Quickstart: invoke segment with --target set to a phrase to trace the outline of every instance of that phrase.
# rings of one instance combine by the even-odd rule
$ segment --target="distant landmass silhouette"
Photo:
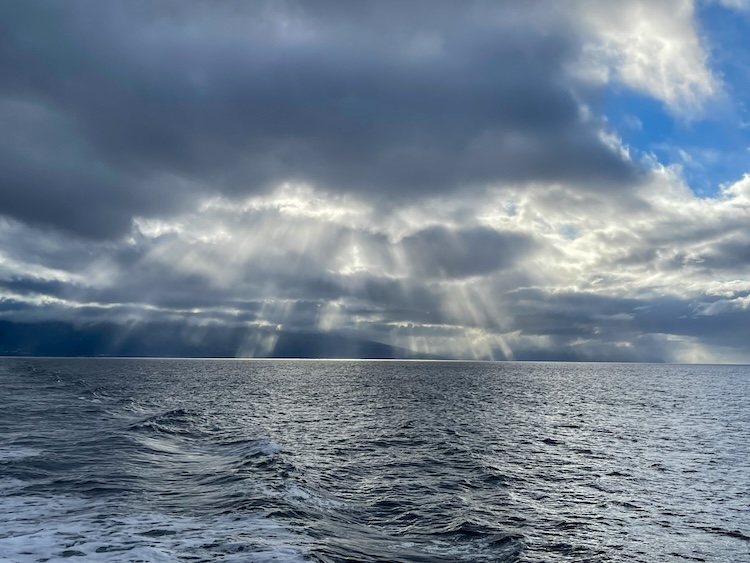
[[[347,358],[376,359],[441,359],[437,357],[382,343],[331,333],[276,331],[223,325],[193,326],[176,323],[139,323],[124,325],[106,322],[79,325],[57,321],[31,323],[0,321],[0,355],[77,357],[82,356],[183,357],[217,357],[322,358],[340,359]]]

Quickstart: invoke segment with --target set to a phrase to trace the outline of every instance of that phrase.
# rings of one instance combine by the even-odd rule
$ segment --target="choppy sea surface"
[[[511,561],[516,562],[750,562],[750,367],[599,364],[322,361],[278,361],[0,358],[0,561],[22,563],[50,561],[177,562]]]

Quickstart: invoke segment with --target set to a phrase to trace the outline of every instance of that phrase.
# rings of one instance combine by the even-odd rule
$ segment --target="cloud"
[[[441,356],[492,358],[604,359],[678,361],[736,358],[748,326],[747,283],[750,263],[742,258],[747,247],[747,178],[728,186],[713,200],[694,196],[672,170],[656,170],[630,199],[580,197],[574,189],[504,189],[470,201],[458,195],[441,199],[442,216],[430,216],[417,204],[399,209],[400,217],[384,221],[376,209],[304,189],[288,189],[247,199],[241,207],[215,197],[192,211],[141,225],[145,231],[122,241],[61,241],[56,236],[43,237],[19,223],[4,223],[0,261],[0,296],[3,318],[28,321],[58,319],[73,322],[185,322],[192,326],[225,325],[315,332],[335,331]]]
[[[724,7],[739,10],[745,10],[750,9],[750,2],[747,0],[718,0],[718,3]]]
[[[455,232],[442,227],[432,227],[404,238],[401,242],[413,268],[413,275],[426,277],[449,278],[473,276],[487,274],[513,265],[517,258],[532,251],[533,243],[528,237],[511,233],[505,234],[485,227],[481,227]]]
[[[217,344],[225,334],[230,348],[240,355],[265,354],[279,344],[321,335],[384,343],[434,355],[466,358],[673,361],[747,360],[750,190],[748,177],[725,186],[712,198],[696,197],[680,168],[661,166],[654,157],[633,156],[604,116],[610,89],[627,88],[660,100],[675,114],[694,120],[722,90],[701,42],[692,2],[629,2],[614,5],[582,0],[552,5],[546,2],[229,2],[209,8],[198,2],[25,2],[0,5],[0,315],[12,322],[60,321],[88,335],[100,327],[121,336],[134,327],[166,327],[171,347],[180,335]],[[648,129],[648,122],[633,114],[630,127]]]
[[[287,181],[304,182],[324,191],[353,193],[362,198],[395,202],[505,182],[566,181],[602,187],[633,183],[639,168],[600,138],[604,124],[581,111],[580,99],[588,96],[567,73],[566,65],[580,47],[565,25],[554,25],[537,11],[511,4],[415,3],[406,11],[391,3],[335,9],[326,3],[224,5],[209,13],[197,4],[79,3],[30,2],[3,6],[5,28],[0,69],[5,78],[0,89],[5,117],[2,209],[6,214],[34,224],[50,225],[95,239],[126,233],[133,217],[165,214],[201,195],[220,193],[234,198],[263,192]],[[43,197],[52,205],[33,205]]]
[[[593,35],[584,47],[577,71],[591,80],[604,82],[613,81],[619,82],[662,101],[675,113],[693,119],[703,113],[705,103],[721,92],[721,82],[711,71],[708,65],[709,55],[701,41],[694,16],[695,8],[692,0],[657,0],[608,3],[591,0],[581,2],[581,23]]]

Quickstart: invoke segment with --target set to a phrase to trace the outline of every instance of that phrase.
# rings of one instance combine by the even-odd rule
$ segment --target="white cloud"
[[[584,46],[576,71],[581,77],[598,82],[618,82],[662,101],[674,112],[691,118],[699,115],[707,100],[719,93],[721,85],[708,66],[709,56],[697,30],[693,0],[658,0],[618,2],[601,2],[597,0],[582,0],[579,5],[582,24],[593,36]]]
[[[719,4],[727,8],[741,10],[746,10],[750,9],[750,0],[716,0]]]

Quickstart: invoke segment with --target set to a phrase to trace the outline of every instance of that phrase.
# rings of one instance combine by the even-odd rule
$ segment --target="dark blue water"
[[[151,562],[383,561],[658,562],[706,561],[735,563],[750,560],[750,367],[583,364],[158,360],[18,359],[0,359],[0,562],[74,561]]]

